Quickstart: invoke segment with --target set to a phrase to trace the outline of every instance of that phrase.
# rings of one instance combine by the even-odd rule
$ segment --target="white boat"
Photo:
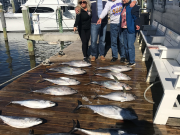
[[[63,11],[63,30],[72,30],[73,28],[74,23],[75,19],[75,14],[74,7],[76,6],[77,2],[77,0],[29,0],[17,10],[16,13],[9,12],[5,13],[7,31],[12,32],[18,32],[25,31],[23,19],[22,12],[21,10],[22,6],[27,6],[29,7],[30,17],[35,12],[39,14],[40,22],[40,27],[41,31],[58,31],[59,29],[59,27],[56,20],[57,16],[56,14],[57,7],[61,6],[61,8]],[[3,31],[1,25],[1,21],[0,24],[0,31]]]

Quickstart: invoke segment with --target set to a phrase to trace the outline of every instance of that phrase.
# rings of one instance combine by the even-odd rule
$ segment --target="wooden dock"
[[[130,85],[133,89],[129,92],[134,94],[139,98],[135,101],[127,102],[120,103],[122,102],[109,101],[106,99],[101,98],[97,99],[93,99],[92,96],[95,95],[95,92],[99,94],[106,94],[114,91],[100,87],[100,86],[92,84],[90,85],[83,85],[90,82],[91,77],[93,81],[108,80],[107,78],[95,76],[93,73],[95,67],[106,66],[117,64],[120,64],[120,62],[111,63],[109,58],[103,62],[99,60],[93,62],[91,67],[84,68],[88,73],[84,75],[80,75],[70,76],[53,72],[44,73],[45,69],[50,67],[41,66],[17,79],[7,86],[3,88],[0,92],[0,110],[2,111],[2,115],[17,116],[22,116],[42,118],[44,121],[44,123],[28,129],[17,129],[9,126],[5,124],[0,120],[0,135],[28,135],[29,130],[32,129],[35,131],[35,134],[43,134],[63,132],[69,132],[73,126],[72,119],[80,121],[81,128],[89,129],[110,128],[114,128],[125,129],[134,133],[142,135],[159,135],[180,134],[180,128],[173,125],[176,119],[169,119],[167,126],[159,125],[154,125],[152,122],[154,113],[157,105],[161,98],[162,88],[160,84],[157,85],[147,92],[147,96],[150,100],[154,100],[156,103],[156,105],[151,104],[146,101],[143,96],[144,91],[150,84],[146,83],[145,81],[147,73],[147,68],[150,63],[141,61],[142,56],[141,52],[138,48],[138,44],[136,41],[136,66],[132,68],[134,70],[124,73],[128,75],[133,79],[130,81],[121,81]],[[83,104],[100,105],[116,105],[125,108],[131,108],[138,116],[139,126],[130,121],[125,121],[117,120],[106,118],[94,113],[90,110],[85,108],[82,108],[75,113],[73,111],[77,105],[77,100],[81,100]],[[35,94],[29,93],[31,88],[32,90],[44,88],[48,86],[52,86],[53,84],[49,82],[45,81],[36,83],[40,78],[39,74],[45,78],[68,77],[73,78],[79,80],[82,84],[75,86],[69,86],[79,91],[76,95],[66,96],[55,96]],[[50,100],[57,103],[57,106],[51,108],[43,109],[32,109],[24,107],[17,105],[12,105],[6,106],[10,101],[17,100],[24,100],[27,99],[39,99]],[[98,70],[94,71],[97,73],[109,72],[104,70]],[[56,62],[55,67],[60,66]],[[84,135],[80,132],[75,132],[79,134]]]

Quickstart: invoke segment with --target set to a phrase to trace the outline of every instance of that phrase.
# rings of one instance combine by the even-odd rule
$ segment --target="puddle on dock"
[[[28,51],[27,45],[27,41],[24,39],[23,38],[23,34],[25,33],[8,33],[8,37],[9,41],[6,43],[5,43],[3,35],[3,33],[0,33],[0,84],[11,79],[12,78],[30,69],[38,65],[43,61],[51,56],[52,56],[58,53],[60,49],[60,46],[58,45],[48,45],[48,43],[42,41],[35,43],[35,57],[33,56],[30,57]],[[73,42],[65,42],[63,49],[64,48],[65,48]],[[0,85],[0,89],[1,89],[8,84],[1,86]]]

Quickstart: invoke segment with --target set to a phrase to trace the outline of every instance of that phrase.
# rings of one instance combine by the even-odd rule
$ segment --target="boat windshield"
[[[55,11],[51,8],[47,7],[37,7],[37,10],[36,7],[29,7],[29,13],[34,13],[34,11],[37,13],[52,13]],[[22,12],[21,8],[19,8],[16,13],[22,13]],[[35,11],[35,9],[36,9],[36,10]]]

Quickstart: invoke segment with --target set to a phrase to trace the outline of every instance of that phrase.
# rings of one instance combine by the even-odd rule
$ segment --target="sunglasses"
[[[88,3],[85,1],[80,1],[79,4],[83,4],[81,3],[86,4]]]

